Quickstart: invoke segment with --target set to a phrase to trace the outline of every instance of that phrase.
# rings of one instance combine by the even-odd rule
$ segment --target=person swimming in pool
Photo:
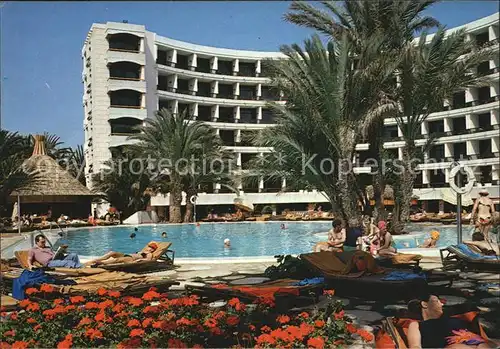
[[[167,238],[167,233],[166,232],[162,232],[161,236],[163,237],[161,238]]]
[[[285,224],[283,222],[280,227],[282,230],[286,230],[287,228]]]
[[[231,243],[230,239],[226,238],[224,241],[224,248],[229,248],[231,247]]]
[[[437,241],[439,240],[440,234],[438,231],[433,231],[430,233],[430,237],[424,241],[424,243],[420,246],[418,247],[423,248],[432,248],[436,247]]]
[[[130,236],[131,239],[134,239],[136,237],[136,233],[131,233]]]
[[[145,260],[153,260],[153,253],[158,249],[158,245],[154,242],[150,242],[143,250],[137,253],[133,254],[125,254],[118,252],[111,251],[100,257],[85,263],[86,266],[94,266],[111,264],[120,263],[126,263]]]

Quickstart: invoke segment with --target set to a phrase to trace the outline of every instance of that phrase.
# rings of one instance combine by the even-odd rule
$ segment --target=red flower
[[[119,298],[121,295],[122,294],[118,291],[109,291],[108,294],[109,297],[115,298]]]
[[[307,342],[308,347],[313,348],[319,349],[323,349],[325,344],[325,342],[323,338],[321,337],[313,337],[315,338],[310,338]]]
[[[85,317],[83,318],[82,318],[77,326],[78,327],[87,325],[92,323],[92,320],[90,318],[86,317]]]
[[[277,317],[276,321],[281,324],[285,324],[289,322],[290,322],[290,318],[287,316],[285,315],[281,315]]]
[[[266,344],[273,345],[277,342],[276,341],[273,336],[272,336],[269,334],[261,334],[256,340],[258,345]]]
[[[112,312],[118,313],[122,311],[125,307],[125,305],[123,304],[117,304],[112,308]]]
[[[103,322],[107,321],[107,317],[108,318],[104,311],[99,311],[94,318],[95,320],[95,321],[99,322]]]
[[[167,343],[167,347],[170,348],[188,348],[188,346],[183,342],[179,339],[170,338]]]
[[[21,341],[17,341],[12,344],[12,349],[23,349],[28,348],[29,345],[28,342]]]
[[[29,319],[28,317],[27,321],[26,319],[27,323],[31,324],[36,323],[38,322],[34,319],[30,317]]]
[[[114,306],[114,302],[113,301],[108,299],[108,300],[102,302],[98,304],[99,309],[103,310],[107,308],[112,308]]]
[[[325,323],[325,321],[321,320],[316,320],[314,323],[314,324],[317,328],[321,328],[324,327]]]
[[[54,287],[48,284],[42,284],[40,288],[40,290],[41,292],[50,293],[54,292]]]
[[[90,302],[86,303],[84,307],[86,310],[97,309],[99,308],[98,304],[95,302]]]
[[[325,290],[323,291],[323,295],[332,296],[336,293],[335,292],[332,288],[332,290]]]
[[[76,306],[74,305],[69,305],[64,308],[66,312],[68,312],[76,309]]]
[[[131,319],[127,324],[127,327],[141,327],[141,324],[139,320],[135,319]]]
[[[17,312],[13,312],[12,314],[11,312],[9,319],[10,317],[10,320],[16,321],[18,318],[18,316]]]
[[[97,294],[102,297],[103,296],[105,296],[108,292],[107,290],[103,288],[99,288],[97,291]]]
[[[19,302],[19,306],[23,308],[27,307],[30,303],[31,305],[31,301],[28,299],[24,299],[26,300],[23,300]]]
[[[145,335],[145,331],[142,329],[132,329],[129,336],[132,337],[143,337]]]
[[[187,326],[194,325],[195,323],[195,322],[188,319],[184,317],[183,317],[175,322],[179,326]]]
[[[150,317],[149,317],[145,319],[144,319],[142,323],[142,327],[145,328],[149,327],[154,321],[154,319]]]
[[[125,340],[117,345],[117,348],[119,349],[136,348],[140,348],[142,345],[142,339],[138,337],[134,337],[134,338],[126,340]]]
[[[235,308],[236,311],[243,311],[246,309],[246,305],[240,302],[241,301],[237,298],[233,298],[228,301],[228,305],[234,308]]]
[[[357,331],[356,327],[353,325],[349,323],[350,324],[346,324],[346,330],[351,334],[356,333]]]
[[[73,338],[72,334],[67,334],[69,335],[66,335],[65,339],[59,343],[58,344],[57,348],[60,349],[64,349],[71,348],[71,347],[73,343]]]
[[[345,315],[344,310],[343,310],[338,313],[334,313],[334,316],[335,320],[341,320],[343,319]]]
[[[129,316],[131,313],[129,312],[123,311],[119,313],[117,313],[114,317],[114,318],[125,317]]]
[[[134,297],[130,297],[128,300],[128,304],[129,304],[133,306],[141,306],[143,303],[142,299]]]
[[[147,314],[150,313],[158,313],[160,312],[160,308],[156,306],[148,306],[143,309],[143,313]]]
[[[192,349],[203,349],[204,347],[203,346],[199,344],[196,344],[192,346]]]
[[[103,337],[103,335],[101,331],[93,329],[87,329],[85,333],[85,337],[86,336],[90,338],[90,340],[98,339],[102,339]]]
[[[14,330],[10,330],[3,333],[5,334],[2,334],[6,337],[13,336],[11,337],[15,336],[15,332]]]
[[[371,333],[365,330],[361,329],[360,328],[357,332],[357,333],[365,342],[369,342],[373,341],[374,337]]]
[[[0,349],[10,349],[11,347],[11,345],[9,343],[5,342],[1,341],[3,342],[0,342]]]
[[[152,327],[156,329],[161,329],[163,326],[163,321],[157,321],[153,322],[153,323]]]
[[[32,288],[28,288],[25,290],[25,294],[28,295],[34,294],[39,292],[38,289],[34,288],[30,287]]]
[[[230,316],[226,319],[226,323],[230,326],[235,326],[239,324],[240,320],[237,316]]]
[[[267,333],[265,332],[271,332],[271,328],[268,326],[263,326],[262,328],[261,326],[261,330],[260,328],[261,332]]]
[[[309,318],[309,314],[306,312],[300,312],[302,313],[298,314],[298,317],[300,317],[304,319],[308,319]]]
[[[299,328],[301,332],[302,336],[307,336],[314,331],[314,326],[310,325],[306,323],[301,323]]]
[[[209,331],[212,335],[217,336],[223,335],[221,334],[223,333],[222,330],[218,327],[212,327],[214,328],[210,328]]]
[[[29,311],[35,312],[40,310],[40,307],[38,303],[32,303],[26,307],[26,310]]]
[[[144,300],[149,301],[160,298],[161,295],[158,292],[151,290],[147,292],[142,296],[143,301]]]
[[[217,321],[211,318],[210,318],[208,319],[204,322],[204,325],[209,328],[215,328],[217,325]]]
[[[64,303],[64,300],[59,298],[57,300],[56,298],[53,302],[54,307],[55,306],[60,305]]]
[[[85,302],[85,298],[82,296],[73,296],[75,297],[70,297],[70,301],[72,304],[81,303]]]
[[[34,326],[33,330],[34,328],[34,331],[38,331],[41,327],[41,325],[39,324],[35,326]]]
[[[248,326],[249,330],[254,331],[256,330],[254,329],[256,329],[254,325],[251,324]]]

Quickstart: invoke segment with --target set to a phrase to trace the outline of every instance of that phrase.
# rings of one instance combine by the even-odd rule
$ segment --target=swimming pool
[[[82,256],[92,256],[101,255],[111,250],[127,253],[132,253],[141,250],[150,240],[171,241],[177,257],[189,258],[196,257],[212,258],[223,257],[238,257],[271,256],[279,254],[297,254],[310,252],[315,243],[326,240],[326,232],[331,226],[331,222],[284,222],[287,229],[282,230],[280,226],[282,222],[244,222],[240,223],[208,223],[197,226],[193,224],[173,225],[149,225],[139,226],[134,239],[129,237],[134,231],[135,226],[126,226],[98,228],[83,228],[68,232],[55,245],[69,244],[71,252],[75,252]],[[441,238],[437,246],[445,246],[456,243],[456,226],[442,226],[416,225],[408,225],[407,229],[413,235],[395,236],[397,248],[409,248],[417,246],[416,239],[422,242],[432,230],[436,229],[441,232]],[[225,249],[222,242],[228,237],[231,241],[231,247]],[[167,238],[163,239],[161,235],[163,231],[167,232]],[[464,237],[467,236],[468,227],[464,227]]]

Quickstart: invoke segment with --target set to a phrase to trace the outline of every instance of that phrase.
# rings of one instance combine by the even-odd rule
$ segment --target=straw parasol
[[[40,135],[34,135],[35,142],[32,156],[23,163],[23,169],[28,172],[35,174],[36,177],[31,184],[11,194],[12,197],[20,196],[23,202],[72,202],[79,201],[80,197],[88,199],[96,195],[83,185],[66,170],[61,167],[55,160],[46,154],[44,136]]]
[[[254,206],[249,200],[245,198],[238,197],[234,199],[234,205],[239,208],[243,210],[251,212],[254,210]]]

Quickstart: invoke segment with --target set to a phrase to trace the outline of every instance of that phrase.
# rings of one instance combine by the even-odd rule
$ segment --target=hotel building
[[[178,41],[149,32],[143,25],[109,22],[105,24],[93,24],[87,36],[82,51],[83,71],[82,75],[85,141],[84,145],[87,183],[92,187],[91,174],[98,173],[104,162],[132,142],[126,138],[147,118],[153,118],[157,109],[166,108],[175,113],[184,111],[214,127],[227,148],[235,153],[237,165],[244,169],[252,158],[270,150],[251,146],[247,136],[273,125],[275,117],[266,106],[267,101],[284,101],[283,96],[273,90],[262,63],[264,59],[284,57],[280,52],[262,52],[210,47]],[[437,137],[426,157],[438,160],[420,165],[421,172],[415,183],[415,194],[423,201],[438,202],[443,200],[443,188],[449,188],[448,175],[452,163],[457,160],[473,168],[479,183],[488,187],[492,198],[499,198],[500,153],[499,134],[499,61],[498,56],[477,66],[477,74],[489,76],[490,86],[468,89],[455,93],[452,100],[445,101],[442,111],[431,114],[422,125],[421,138],[417,140],[417,145],[423,145],[430,134]],[[318,191],[281,192],[287,186],[284,181],[260,181],[257,185],[239,186],[240,192],[255,204],[275,204],[282,207],[328,202]],[[459,27],[466,28],[467,38],[498,53],[499,49],[499,14],[497,13]],[[232,205],[236,194],[215,182],[200,189],[197,205]],[[402,156],[402,134],[394,119],[386,119],[385,130],[388,140],[383,147],[398,156]],[[355,163],[362,164],[367,157],[368,144],[358,144]],[[169,204],[168,195],[153,197],[150,205],[165,208]],[[356,167],[357,173],[370,173],[370,167]],[[478,188],[474,188],[471,195],[477,197]]]

